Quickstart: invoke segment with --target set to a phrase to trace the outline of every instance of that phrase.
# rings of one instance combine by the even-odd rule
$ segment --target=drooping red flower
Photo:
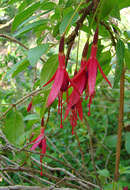
[[[128,186],[126,187],[124,187],[123,190],[128,190]]]
[[[78,104],[80,103],[81,105],[78,110],[79,116],[82,121],[83,115],[82,110],[82,106],[80,94],[82,94],[84,89],[85,89],[87,77],[86,79],[86,73],[85,71],[80,75],[75,75],[78,76],[72,79],[76,86],[79,91],[79,94],[74,88],[71,94],[68,98],[66,112],[65,110],[64,120],[65,120],[69,113],[71,109],[72,108]]]
[[[61,115],[61,123],[60,127],[63,128],[62,121],[62,100],[63,92],[67,91],[68,89],[69,81],[76,90],[76,85],[71,81],[68,74],[66,70],[65,61],[65,56],[63,52],[64,50],[64,37],[62,37],[60,42],[58,58],[59,60],[59,64],[57,69],[55,73],[49,81],[45,84],[42,86],[44,87],[54,80],[54,82],[51,89],[48,99],[47,103],[47,107],[48,105],[49,107],[58,96],[59,101],[58,106],[59,108],[58,109]],[[78,93],[78,88],[77,91]]]
[[[79,115],[79,117],[82,121],[83,117],[82,103],[80,95],[80,93],[81,95],[86,88],[87,82],[87,72],[86,68],[87,64],[87,58],[86,58],[88,50],[88,42],[86,42],[82,55],[81,66],[79,72],[75,74],[74,78],[72,79],[73,83],[77,86],[75,87],[79,90],[79,94],[74,88],[71,94],[68,99],[67,106],[65,113],[65,114],[64,118],[65,120],[68,115],[70,111],[70,110],[74,110],[74,108],[76,109]]]
[[[34,143],[33,144],[31,148],[31,150],[35,150],[38,146],[41,150],[42,155],[40,155],[41,169],[41,173],[40,173],[42,177],[42,162],[43,154],[47,153],[46,152],[46,138],[44,134],[45,128],[43,127],[41,127],[41,131],[39,136],[30,143],[30,144]]]
[[[97,71],[98,68],[103,77],[107,82],[110,86],[111,87],[112,87],[110,82],[107,78],[102,69],[99,63],[98,62],[97,57],[96,59],[97,49],[98,33],[98,28],[97,28],[94,36],[93,43],[91,49],[91,54],[89,59],[88,60],[87,64],[88,78],[88,94],[90,98],[89,101],[89,105],[88,103],[89,110],[88,115],[90,115],[90,108],[92,101],[93,96],[94,98],[95,89],[96,81]]]

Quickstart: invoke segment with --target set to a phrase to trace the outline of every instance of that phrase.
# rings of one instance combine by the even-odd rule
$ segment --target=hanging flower
[[[110,82],[107,78],[102,69],[99,63],[98,62],[97,57],[96,59],[97,49],[98,33],[98,28],[97,28],[94,36],[93,43],[91,49],[91,54],[89,59],[88,60],[87,64],[88,78],[88,94],[90,98],[89,101],[89,105],[88,103],[89,110],[88,115],[90,115],[90,108],[92,101],[93,96],[94,98],[95,90],[96,81],[97,71],[98,67],[99,69],[99,70],[103,77],[107,82],[110,86],[111,87],[112,87]]]
[[[41,150],[42,155],[40,155],[41,169],[41,177],[42,175],[42,162],[43,154],[47,153],[46,152],[46,138],[44,134],[45,128],[43,127],[41,127],[41,131],[39,136],[30,143],[31,145],[33,143],[31,150],[35,150],[38,146]]]
[[[124,187],[123,190],[128,190],[128,186],[126,187]]]
[[[80,93],[81,95],[86,88],[87,82],[87,72],[86,68],[87,64],[87,58],[86,58],[88,50],[88,42],[86,42],[82,55],[81,66],[79,72],[75,74],[74,78],[72,79],[73,83],[77,86],[75,87],[79,90],[79,94],[74,88],[71,94],[68,99],[67,106],[65,113],[65,114],[64,118],[65,120],[68,115],[70,111],[70,110],[74,109],[74,106],[76,110],[77,109],[79,116],[79,117],[82,121],[83,117],[82,103],[80,95]]]
[[[68,89],[69,82],[71,83],[74,88],[76,88],[76,85],[72,82],[74,81],[71,81],[66,70],[65,62],[64,47],[64,37],[62,37],[60,41],[59,49],[59,53],[58,57],[59,61],[59,65],[55,73],[49,81],[45,84],[42,86],[44,87],[54,80],[54,82],[51,89],[48,99],[47,103],[47,107],[48,105],[49,107],[58,96],[59,101],[58,106],[59,108],[58,109],[61,115],[61,123],[60,127],[63,128],[62,121],[62,100],[63,92],[67,91]],[[78,93],[78,88],[77,91]]]

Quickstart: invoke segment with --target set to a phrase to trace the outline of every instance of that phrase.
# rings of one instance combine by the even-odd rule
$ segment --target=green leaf
[[[29,64],[28,60],[26,59],[24,59],[19,62],[13,65],[9,71],[8,71],[4,77],[4,79],[8,79],[11,75],[13,77],[17,74],[25,69],[25,66],[26,68]]]
[[[43,20],[40,20],[29,24],[23,27],[14,34],[13,36],[16,37],[22,34],[26,33],[31,30],[37,28],[39,26],[46,25],[48,21],[47,19]]]
[[[118,0],[119,9],[122,9],[130,6],[130,1],[128,0],[123,0],[125,1],[122,0]]]
[[[117,62],[115,71],[114,86],[112,87],[116,88],[118,85],[118,83],[120,79],[122,72],[124,63],[124,59],[125,47],[123,42],[119,39],[116,46],[116,54]]]
[[[104,0],[101,6],[100,15],[99,14],[100,19],[104,19],[105,17],[109,15],[113,8],[117,7],[118,3],[117,1],[119,0],[115,0],[113,3],[113,0],[109,0],[108,2],[108,0]]]
[[[41,45],[36,47],[29,50],[28,53],[28,59],[29,61],[32,66],[36,66],[35,65],[42,55],[46,53],[47,52],[49,48],[49,44],[43,44]]]
[[[24,121],[33,120],[40,120],[40,119],[39,115],[35,114],[31,114],[27,115],[25,118],[24,116]]]
[[[40,7],[40,2],[36,2],[38,3],[35,3],[30,6],[23,11],[16,15],[16,16],[12,24],[12,31],[15,31],[20,24],[31,16],[32,16],[35,11]]]
[[[125,174],[130,174],[130,166],[126,167],[120,166],[119,170],[120,174],[120,175]]]
[[[71,11],[64,15],[64,16],[59,28],[60,34],[62,34],[65,30],[68,24],[70,19],[74,13],[75,12],[71,10]],[[71,24],[70,22],[70,28],[77,20],[79,15],[77,14],[79,13],[77,13],[72,20]],[[69,30],[69,29],[68,28],[68,30]]]
[[[111,148],[115,148],[117,143],[117,135],[109,135],[111,136],[107,136],[105,140],[105,144]]]
[[[50,92],[50,88],[48,91],[47,89],[44,93],[44,96],[42,101],[42,105],[40,111],[40,116],[43,117],[45,113],[48,108],[46,106],[48,98]]]
[[[19,0],[9,0],[8,4],[12,4],[17,2]]]
[[[52,55],[43,66],[41,73],[40,80],[40,82],[42,85],[49,81],[50,79],[56,71],[58,64],[58,55]]]
[[[13,111],[11,111],[7,114],[5,122],[5,127],[4,125],[3,131],[7,138],[11,143],[15,145],[19,145],[24,142],[25,138],[24,140],[24,125],[23,118],[22,114],[17,111],[11,110]],[[21,138],[22,135],[22,140]]]
[[[99,58],[98,60],[100,65],[101,65],[102,68],[104,73],[105,73],[106,77],[107,76],[111,69],[110,60],[111,62],[111,55],[109,51],[102,53]],[[96,84],[100,83],[104,78],[103,77],[99,71],[98,69],[98,72],[96,80]]]
[[[56,3],[52,2],[44,2],[41,7],[42,10],[52,10],[56,7]]]
[[[29,65],[29,61],[27,59],[23,59],[25,60],[20,61],[18,65],[17,64],[17,68],[16,66],[15,69],[12,74],[12,76],[13,78],[21,72],[25,70]]]
[[[109,171],[106,169],[101,170],[97,171],[98,174],[105,177],[109,177],[110,175]]]
[[[130,31],[124,31],[124,34],[128,41],[129,39],[130,41]]]
[[[130,132],[127,132],[125,138],[125,144],[126,150],[130,155]]]
[[[125,61],[127,69],[130,69],[130,50],[129,49],[125,49]]]
[[[24,0],[20,5],[18,9],[18,13],[19,12],[23,11],[26,7],[29,7],[27,6],[32,4],[31,3],[35,0]]]
[[[120,17],[120,11],[118,5],[118,3],[112,10],[110,14],[110,16],[118,19],[118,20],[122,19]]]

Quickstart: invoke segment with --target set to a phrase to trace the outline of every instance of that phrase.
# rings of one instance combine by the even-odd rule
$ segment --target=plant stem
[[[116,153],[116,157],[115,172],[115,177],[114,175],[115,181],[118,181],[119,175],[119,170],[120,156],[121,146],[122,130],[123,124],[124,108],[124,83],[125,69],[123,69],[123,70],[120,81],[120,105],[119,112],[118,127],[118,137],[117,142]]]
[[[101,0],[98,5],[93,16],[92,20],[90,24],[88,35],[88,44],[89,42],[90,36],[91,34],[91,30],[95,19],[99,9],[100,9],[101,5],[103,1],[104,0]],[[99,22],[99,18],[96,20],[98,20],[97,25],[98,27]]]
[[[66,33],[74,17],[78,11],[79,7],[82,5],[83,1],[81,1],[76,9],[74,13],[71,17],[68,23],[66,28],[65,29],[64,33],[63,34],[64,37]]]
[[[76,62],[76,66],[75,71],[77,71],[78,61],[79,49],[80,37],[80,31],[79,33],[78,41],[77,48],[77,53]]]
[[[27,50],[28,50],[30,49],[18,40],[17,39],[5,34],[0,34],[0,37],[4,38],[10,41],[20,45],[22,47]],[[43,62],[45,62],[43,58],[41,58],[39,59]]]

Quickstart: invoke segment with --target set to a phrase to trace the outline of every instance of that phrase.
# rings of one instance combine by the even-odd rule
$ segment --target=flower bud
[[[64,36],[62,36],[60,40],[59,48],[59,52],[62,53],[64,52]]]
[[[93,41],[93,45],[96,45],[98,41],[98,36],[99,28],[97,26],[94,36]]]
[[[32,101],[31,101],[28,106],[27,108],[27,112],[31,112],[30,111],[32,107]]]

